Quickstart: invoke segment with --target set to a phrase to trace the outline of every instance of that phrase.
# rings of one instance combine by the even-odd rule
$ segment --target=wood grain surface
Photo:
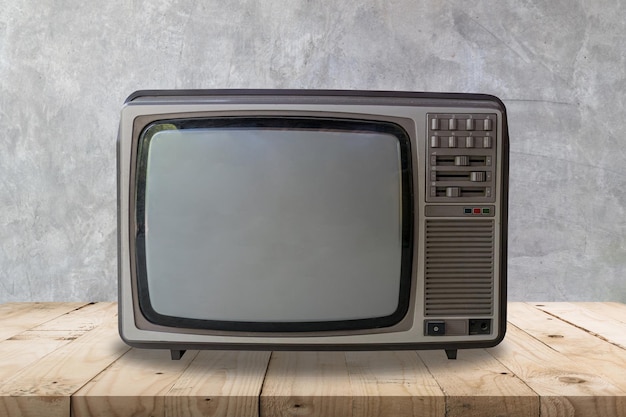
[[[120,340],[117,331],[116,303],[13,303],[0,305],[0,416],[151,416],[226,416],[230,417],[277,416],[441,417],[548,416],[626,416],[626,305],[617,303],[565,303],[509,303],[507,336],[499,346],[489,349],[461,350],[456,361],[448,360],[442,351],[318,352],[188,351],[181,361],[171,361],[167,351],[131,349]]]

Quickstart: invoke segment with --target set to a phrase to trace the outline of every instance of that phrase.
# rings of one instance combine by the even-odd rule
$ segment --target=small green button
[[[482,210],[482,214],[490,214],[490,208],[483,208]]]

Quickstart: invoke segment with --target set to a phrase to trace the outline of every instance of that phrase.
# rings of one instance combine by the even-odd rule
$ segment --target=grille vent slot
[[[436,220],[426,220],[425,271],[425,316],[450,316],[454,315],[467,316],[491,315],[493,311],[494,277],[494,219]]]

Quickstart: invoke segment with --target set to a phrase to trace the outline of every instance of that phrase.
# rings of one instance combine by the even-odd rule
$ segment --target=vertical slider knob
[[[446,197],[460,197],[461,195],[461,191],[460,187],[447,187],[446,190]]]
[[[474,119],[466,119],[466,130],[470,131],[474,130]]]
[[[453,119],[449,119],[449,130],[456,130],[457,128],[457,119],[451,118]]]
[[[439,119],[435,118],[432,118],[431,121],[431,130],[439,130]]]
[[[477,172],[471,172],[470,175],[470,181],[475,182],[484,182],[486,179],[486,173],[483,171],[479,171]]]
[[[455,156],[454,163],[455,166],[468,166],[470,165],[470,161],[469,156]]]

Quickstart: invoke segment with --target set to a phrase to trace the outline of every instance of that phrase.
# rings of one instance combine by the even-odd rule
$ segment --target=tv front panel
[[[457,348],[493,346],[503,338],[505,329],[507,173],[508,143],[505,108],[497,98],[485,95],[289,90],[140,91],[130,96],[122,111],[118,144],[119,294],[120,335],[131,346],[171,349],[178,358],[184,349],[401,349],[444,348],[452,355]]]

